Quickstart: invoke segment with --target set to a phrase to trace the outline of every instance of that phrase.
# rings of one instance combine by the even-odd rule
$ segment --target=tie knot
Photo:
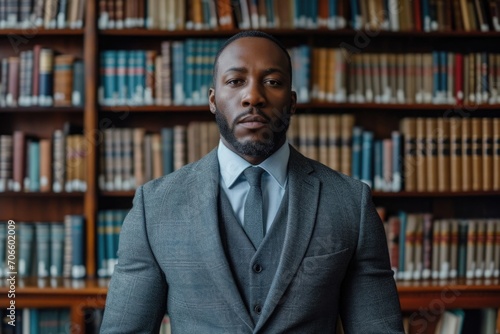
[[[243,171],[244,174],[250,186],[255,186],[260,187],[261,181],[261,177],[264,171],[265,170],[260,167],[249,167]]]

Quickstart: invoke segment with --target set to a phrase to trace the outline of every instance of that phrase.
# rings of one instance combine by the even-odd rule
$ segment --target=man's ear
[[[215,114],[216,110],[215,94],[215,90],[212,86],[210,89],[209,87],[208,95],[209,105],[211,113]]]

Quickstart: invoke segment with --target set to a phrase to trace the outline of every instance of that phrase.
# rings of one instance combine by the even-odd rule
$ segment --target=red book
[[[414,11],[413,9],[414,15],[414,19],[415,25],[414,28],[416,29],[414,30],[419,32],[422,31],[422,23],[421,4],[421,0],[415,0],[413,1],[414,7]]]
[[[464,94],[463,85],[463,55],[459,53],[455,53],[455,90],[456,104],[459,105],[463,105]]]

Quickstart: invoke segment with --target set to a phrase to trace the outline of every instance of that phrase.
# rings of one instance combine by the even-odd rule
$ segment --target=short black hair
[[[225,49],[228,46],[233,42],[241,38],[250,37],[264,38],[269,40],[279,47],[284,53],[288,61],[288,66],[290,78],[290,86],[292,81],[292,64],[290,56],[286,48],[283,43],[273,36],[267,33],[261,31],[251,30],[244,30],[234,35],[225,41],[219,49],[215,57],[213,67],[213,71],[212,84],[215,88],[215,79],[218,67],[218,61],[221,54]]]

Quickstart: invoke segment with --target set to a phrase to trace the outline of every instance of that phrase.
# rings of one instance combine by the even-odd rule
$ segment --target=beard
[[[253,157],[268,157],[278,150],[286,138],[286,134],[290,121],[290,115],[289,108],[283,113],[279,119],[270,123],[271,127],[261,133],[258,139],[254,140],[248,140],[241,142],[235,137],[234,129],[239,119],[248,114],[244,113],[235,118],[233,122],[230,126],[224,114],[216,107],[215,117],[221,136],[225,139],[227,143],[231,145],[238,154]],[[261,111],[257,109],[257,114],[271,121],[270,117],[265,114]]]

